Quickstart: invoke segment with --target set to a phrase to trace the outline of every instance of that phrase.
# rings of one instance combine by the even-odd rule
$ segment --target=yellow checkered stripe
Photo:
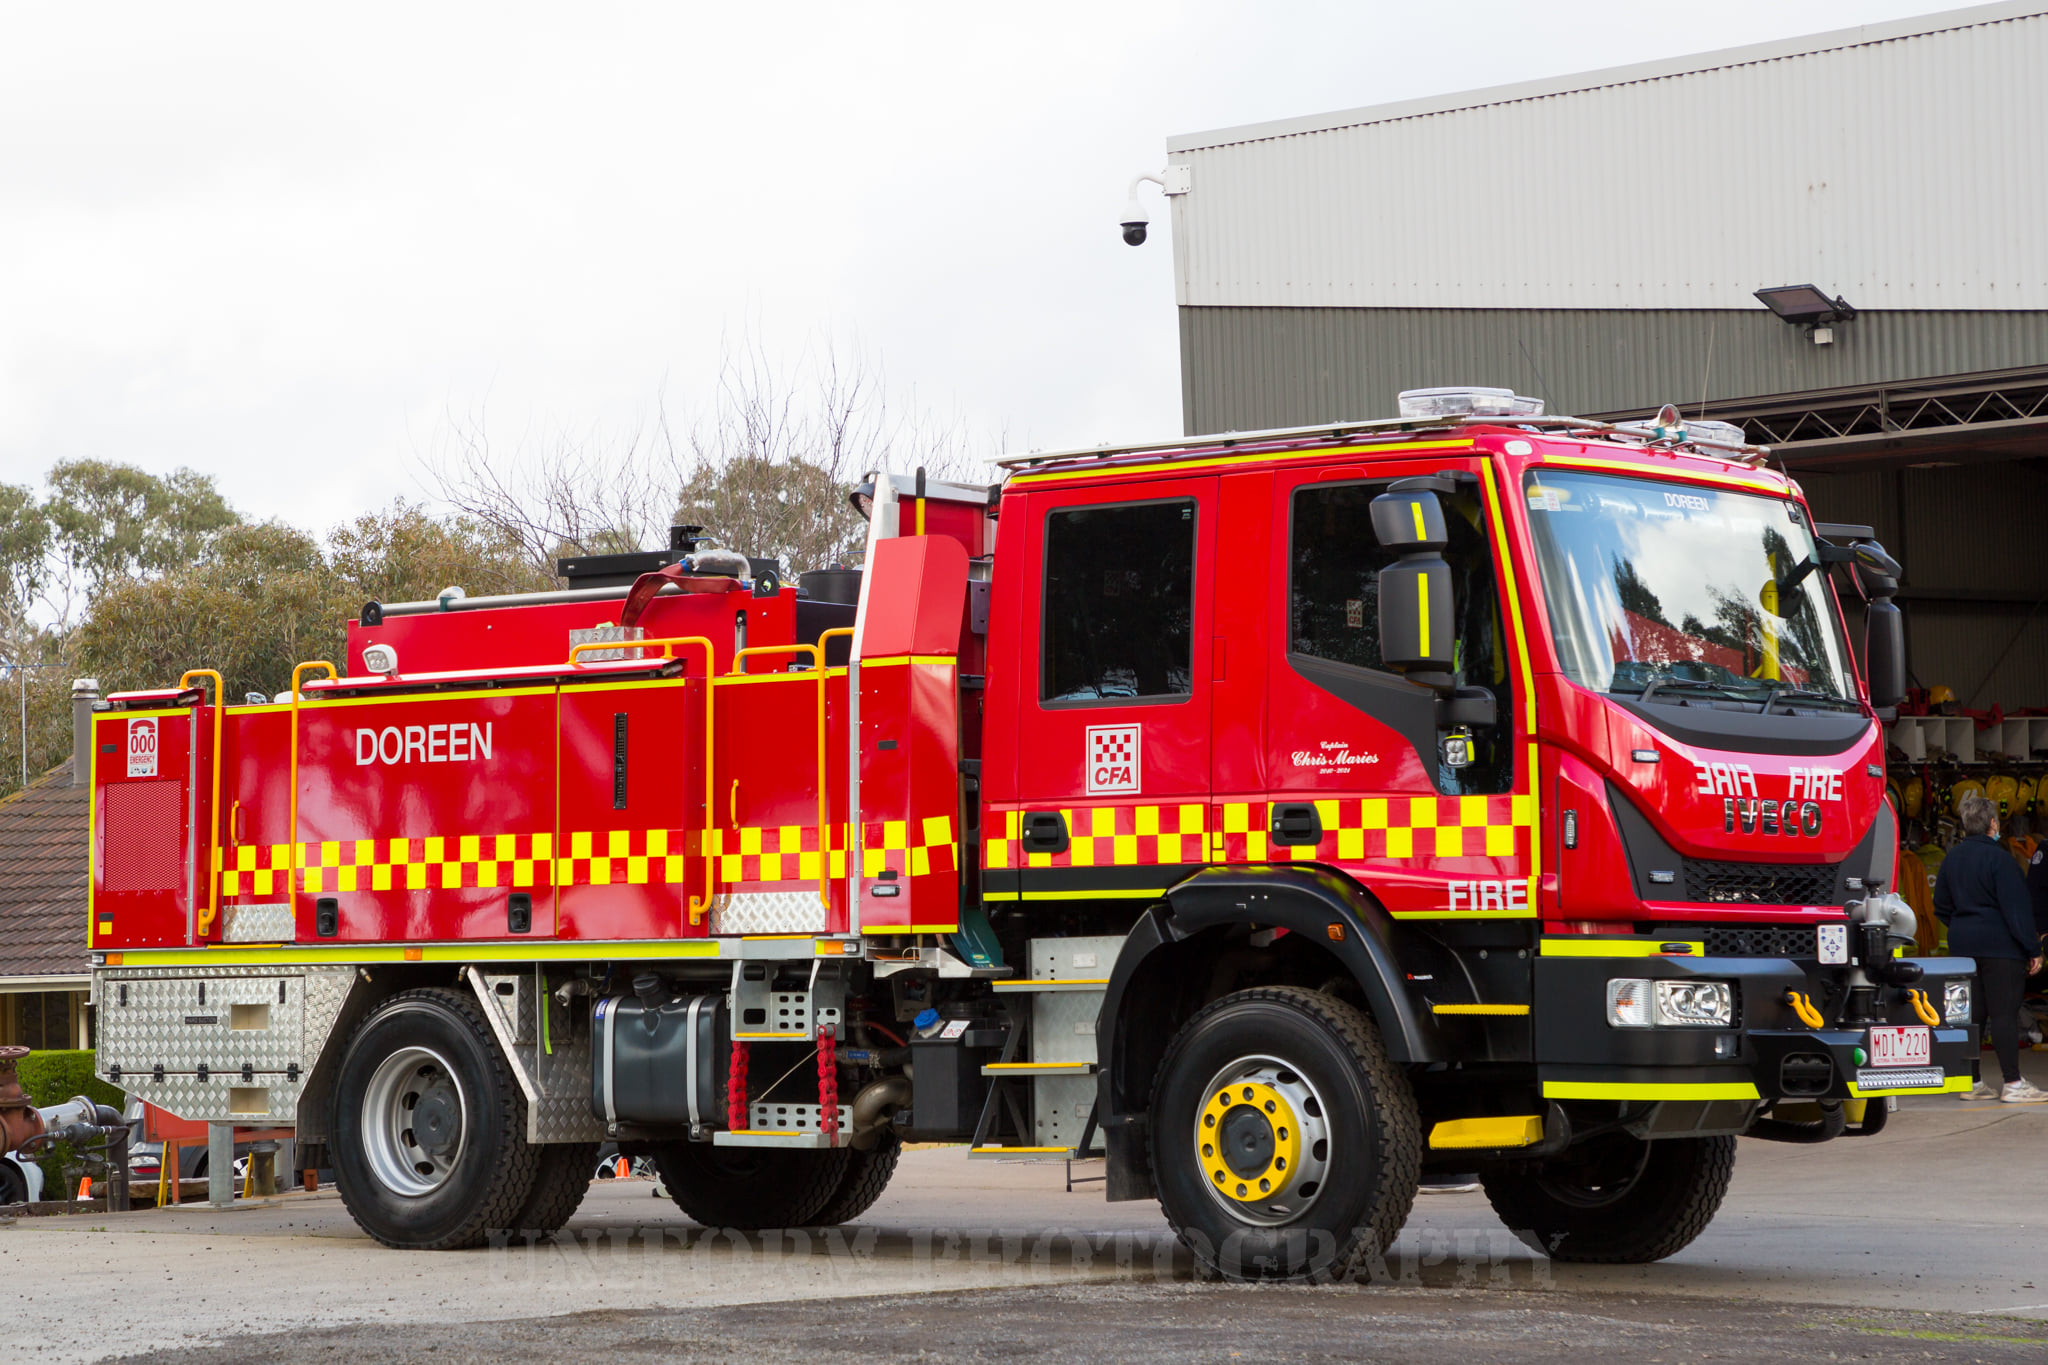
[[[1281,859],[1348,862],[1384,859],[1526,856],[1532,852],[1537,809],[1534,795],[1404,796],[1326,799],[1315,801],[1324,833],[1320,844],[1288,846],[1271,843],[1268,802],[1226,803],[1220,806],[1219,860],[1229,862]]]
[[[540,833],[333,840],[300,844],[298,890],[306,893],[546,887],[552,884],[553,833]],[[222,852],[221,895],[261,897],[289,893],[291,844],[237,845]]]
[[[746,827],[697,831],[692,838],[697,851],[710,860],[714,885],[723,886],[754,882],[802,881],[815,882],[823,875],[835,879],[846,876],[846,825],[830,826],[828,847],[821,849],[818,826]]]
[[[959,868],[959,847],[951,815],[936,815],[919,819],[869,822],[863,825],[862,877],[873,878],[890,869],[905,876],[921,876],[933,873],[951,874]]]
[[[1027,853],[1020,848],[1024,811],[1001,812],[1001,834],[985,837],[983,865],[989,869],[1199,864],[1209,860],[1208,807],[1200,802],[1168,805],[1102,806],[1061,810],[1069,835],[1069,848],[1061,853]]]
[[[677,885],[685,881],[691,835],[683,830],[648,830],[574,831],[564,835],[555,855],[554,872],[558,887],[593,885]]]

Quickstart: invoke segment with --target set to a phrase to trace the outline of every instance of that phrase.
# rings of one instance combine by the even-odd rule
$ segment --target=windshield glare
[[[1525,499],[1557,649],[1565,674],[1591,690],[1761,703],[1780,693],[1786,704],[1855,705],[1857,696],[1839,626],[1803,515],[1783,499],[1695,486],[1544,469],[1526,476]]]

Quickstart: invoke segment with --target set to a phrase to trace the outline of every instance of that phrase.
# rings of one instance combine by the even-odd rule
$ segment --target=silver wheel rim
[[[366,1158],[377,1181],[401,1196],[418,1197],[433,1193],[449,1179],[467,1144],[466,1097],[458,1077],[443,1056],[427,1048],[407,1047],[395,1051],[377,1066],[365,1090],[361,1126]]]
[[[1325,1184],[1332,1149],[1327,1113],[1318,1091],[1297,1068],[1276,1057],[1253,1056],[1237,1059],[1219,1070],[1207,1084],[1192,1129],[1195,1162],[1207,1191],[1234,1219],[1261,1226],[1284,1225],[1301,1217],[1319,1198]],[[1291,1149],[1284,1180],[1268,1191],[1255,1188],[1262,1174],[1272,1179],[1270,1162]],[[1261,1140],[1268,1145],[1268,1165],[1254,1171]],[[1253,1137],[1251,1161],[1246,1159],[1244,1137]]]

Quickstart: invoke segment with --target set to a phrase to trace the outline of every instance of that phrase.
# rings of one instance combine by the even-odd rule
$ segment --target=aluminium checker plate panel
[[[308,1073],[324,1047],[356,975],[352,967],[292,969],[220,967],[200,976],[181,968],[102,969],[94,974],[97,1015],[96,1074],[125,1091],[187,1120],[292,1123]]]
[[[717,895],[713,901],[710,930],[713,936],[822,933],[829,931],[828,911],[813,888],[802,891],[738,892]]]

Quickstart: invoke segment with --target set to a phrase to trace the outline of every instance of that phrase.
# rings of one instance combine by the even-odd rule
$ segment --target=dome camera
[[[1142,246],[1147,239],[1148,220],[1142,217],[1125,221],[1121,224],[1123,241],[1130,246]]]

